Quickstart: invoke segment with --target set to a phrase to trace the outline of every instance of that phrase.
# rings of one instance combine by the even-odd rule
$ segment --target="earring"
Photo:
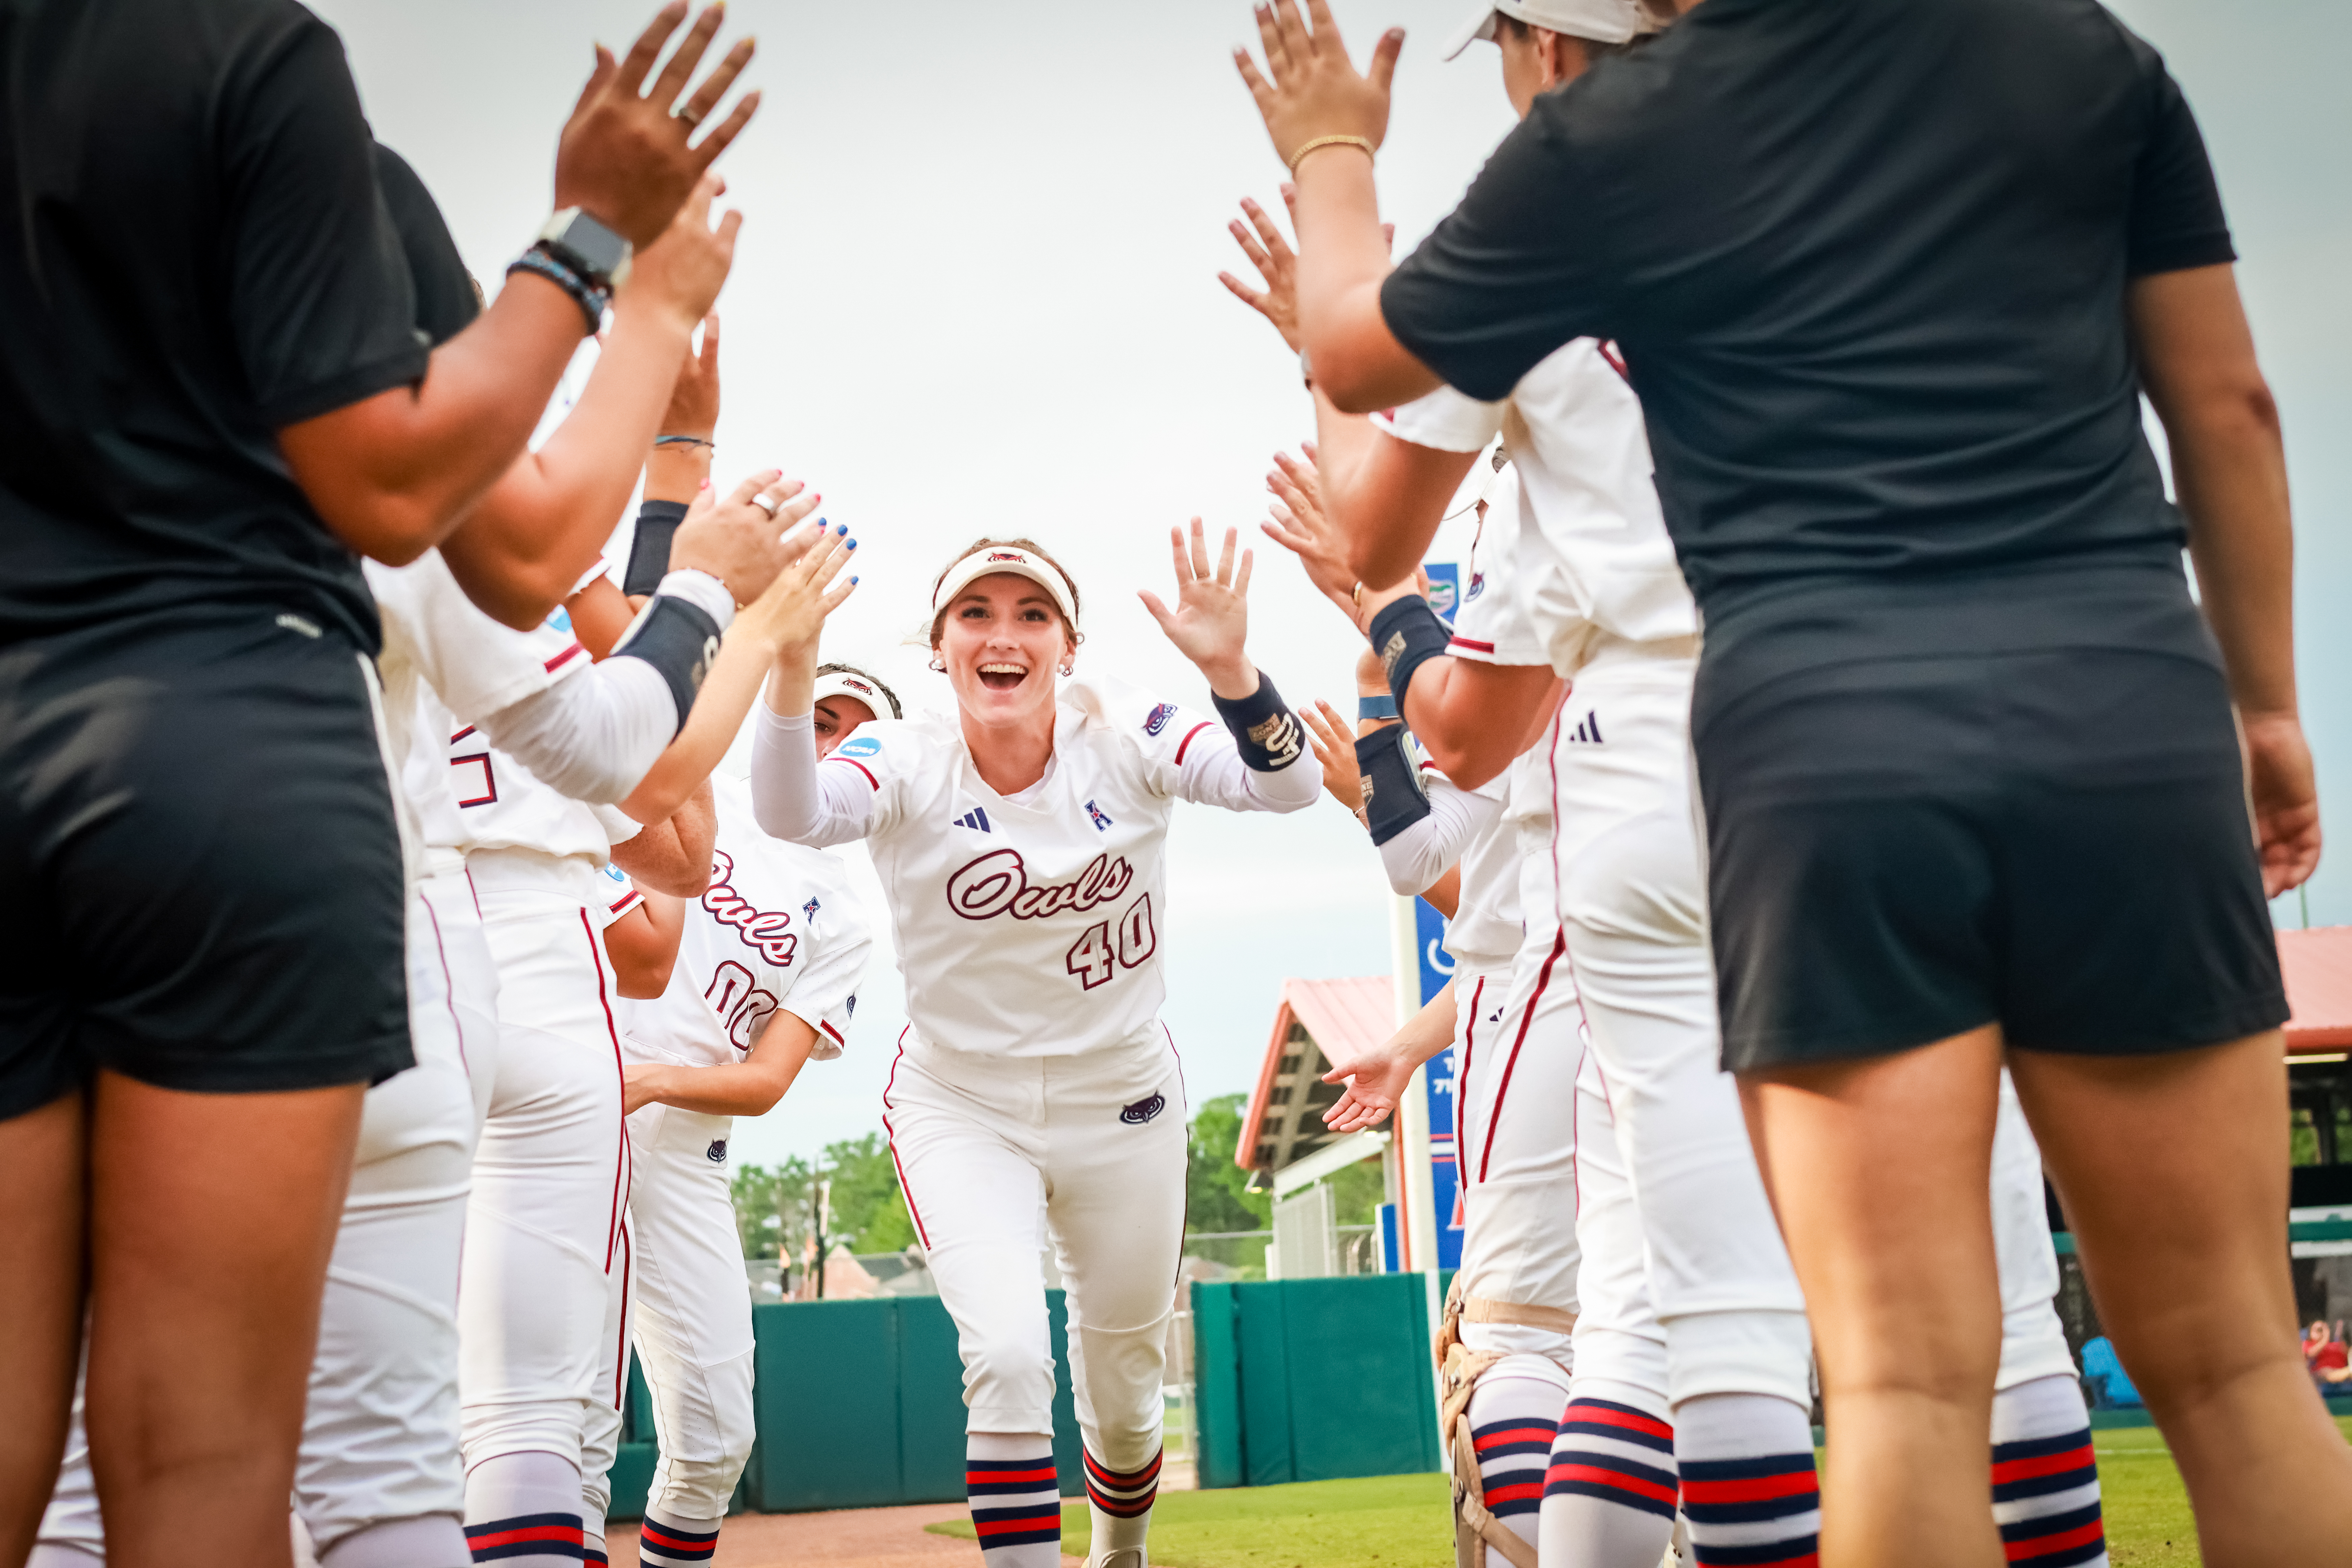
[[[935,672],[944,673],[946,669],[943,660],[939,655],[934,654],[929,664],[929,668]]]
[[[1059,673],[1066,678],[1071,676],[1073,672],[1073,667],[1070,663],[1065,662],[1059,668]]]

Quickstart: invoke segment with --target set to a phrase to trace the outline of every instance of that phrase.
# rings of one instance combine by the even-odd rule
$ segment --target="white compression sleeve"
[[[1423,775],[1429,778],[1429,814],[1378,847],[1391,887],[1399,894],[1414,895],[1426,889],[1456,863],[1473,840],[1499,818],[1503,803],[1477,793],[1464,791],[1441,775]]]
[[[1276,773],[1260,773],[1246,766],[1231,734],[1221,727],[1202,731],[1187,752],[1181,767],[1178,795],[1187,801],[1236,811],[1294,812],[1313,805],[1322,792],[1321,773],[1309,754]]]
[[[640,659],[622,658],[588,667],[483,720],[478,727],[492,745],[523,763],[534,775],[565,795],[594,805],[614,805],[635,790],[677,732],[679,719],[668,684],[659,671]]]
[[[756,724],[750,782],[756,822],[765,833],[788,841],[822,847],[866,837],[872,819],[875,791],[849,767],[818,768],[812,714],[780,717],[761,700],[755,703]]]

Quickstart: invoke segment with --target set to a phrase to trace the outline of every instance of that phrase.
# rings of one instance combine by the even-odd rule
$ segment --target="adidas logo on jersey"
[[[1098,830],[1106,831],[1113,825],[1111,820],[1097,805],[1094,801],[1090,800],[1086,803],[1086,809],[1090,818]]]
[[[1569,741],[1590,743],[1603,743],[1596,710],[1589,712],[1568,735]]]
[[[973,829],[984,833],[993,832],[984,810],[977,807],[971,811],[954,819],[953,825]]]

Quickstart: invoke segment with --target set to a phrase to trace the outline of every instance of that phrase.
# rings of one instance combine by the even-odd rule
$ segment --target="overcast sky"
[[[828,632],[826,656],[868,663],[918,705],[947,707],[947,688],[905,639],[923,623],[928,582],[960,547],[982,532],[1030,533],[1062,555],[1086,595],[1084,662],[1202,704],[1206,689],[1135,602],[1139,587],[1168,592],[1167,527],[1200,513],[1214,527],[1256,524],[1270,452],[1311,434],[1311,414],[1280,341],[1214,280],[1240,259],[1222,225],[1244,194],[1275,206],[1280,171],[1228,58],[1252,29],[1244,0],[1109,6],[1057,0],[872,7],[736,0],[722,40],[756,33],[761,113],[719,165],[747,221],[727,292],[719,478],[772,464],[822,489],[826,515],[857,533],[862,586]],[[2235,227],[2260,345],[2285,412],[2300,528],[2299,627],[2305,700],[2334,829],[2352,836],[2352,617],[2337,607],[2352,574],[2340,518],[2352,499],[2352,311],[2341,286],[2352,270],[2352,104],[2338,74],[2352,51],[2352,8],[2336,0],[2272,0],[2258,15],[2199,0],[2129,0],[2117,11],[2164,51],[2202,120]],[[343,36],[376,133],[412,161],[439,200],[470,267],[491,289],[547,213],[553,142],[600,39],[623,50],[652,6],[610,0],[313,0]],[[1253,1082],[1284,977],[1381,973],[1390,966],[1378,865],[1354,820],[1328,802],[1292,818],[1243,818],[1186,806],[1172,835],[1167,1009],[1195,1100]],[[1443,216],[1512,121],[1488,45],[1447,66],[1435,58],[1467,0],[1338,0],[1339,22],[1360,44],[1392,22],[1409,29],[1380,184],[1402,251]],[[878,961],[846,1058],[812,1066],[778,1111],[737,1129],[740,1158],[758,1161],[878,1128],[878,1092],[904,1014],[896,973]],[[1347,698],[1357,641],[1277,548],[1262,540],[1250,640],[1254,657],[1294,700]],[[2352,837],[2344,838],[2310,890],[2313,923],[2352,921]],[[1458,559],[1467,540],[1448,531],[1433,558]]]

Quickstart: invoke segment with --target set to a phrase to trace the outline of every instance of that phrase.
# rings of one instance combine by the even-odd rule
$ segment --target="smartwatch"
[[[625,281],[634,252],[631,243],[580,208],[569,207],[554,211],[535,241],[599,289],[611,290]]]

